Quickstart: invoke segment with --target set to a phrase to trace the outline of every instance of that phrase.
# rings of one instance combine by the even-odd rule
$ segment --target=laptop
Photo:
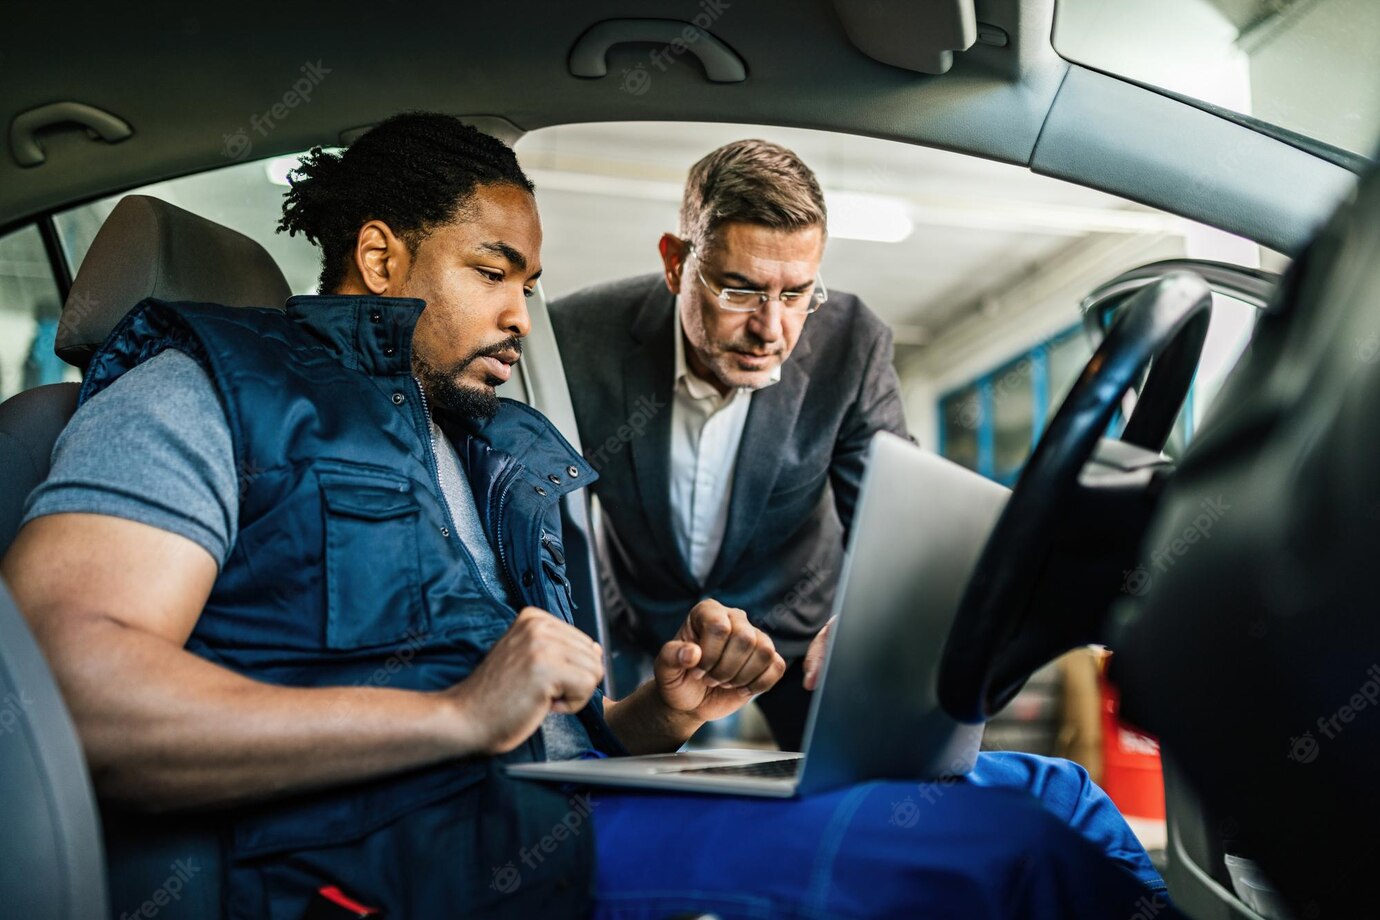
[[[983,726],[955,722],[937,703],[937,680],[942,652],[964,589],[1009,494],[1007,489],[894,435],[882,431],[870,442],[860,497],[834,603],[837,620],[830,632],[828,655],[811,702],[801,753],[756,750],[708,749],[658,755],[516,764],[506,767],[511,775],[530,779],[608,786],[789,798],[875,779],[929,780],[966,773],[975,763]]]

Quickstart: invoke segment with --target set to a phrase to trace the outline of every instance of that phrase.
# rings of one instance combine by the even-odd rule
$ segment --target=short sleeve
[[[240,486],[230,428],[215,385],[199,363],[181,351],[167,350],[130,370],[80,407],[55,443],[50,475],[27,499],[24,523],[42,516],[60,513],[103,514],[147,524],[194,540],[222,566],[236,537]]]

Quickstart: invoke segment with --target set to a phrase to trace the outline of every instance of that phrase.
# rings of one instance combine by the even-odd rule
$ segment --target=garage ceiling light
[[[825,191],[825,198],[828,211],[828,229],[830,238],[838,238],[893,243],[904,241],[912,235],[916,226],[910,215],[910,207],[906,202],[889,196],[857,192]]]
[[[308,153],[305,151],[299,154],[272,158],[264,163],[265,172],[268,179],[273,184],[283,186],[291,186],[288,177],[289,173],[298,168],[301,160]],[[343,153],[343,148],[325,147],[326,151],[332,153]]]
[[[300,155],[273,158],[265,162],[265,170],[268,180],[275,185],[289,186],[288,174],[300,165]]]

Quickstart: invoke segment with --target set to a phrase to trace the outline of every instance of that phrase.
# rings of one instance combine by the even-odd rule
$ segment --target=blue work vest
[[[516,617],[515,607],[487,590],[442,497],[428,423],[429,411],[456,448],[511,598],[571,620],[572,604],[561,542],[559,500],[597,475],[539,412],[508,399],[486,423],[452,417],[427,403],[411,372],[412,338],[423,301],[365,296],[292,297],[285,311],[144,300],[123,319],[91,361],[79,400],[90,399],[128,370],[169,347],[184,351],[204,366],[220,395],[232,434],[240,484],[239,531],[186,648],[256,681],[296,687],[352,686],[431,691],[447,688],[468,676]],[[507,781],[489,758],[473,758],[234,811],[227,822],[231,916],[291,916],[298,896],[308,896],[319,881],[392,907],[391,916],[420,916],[439,898],[460,898],[467,916],[506,902],[489,877],[519,856],[528,824],[538,840],[562,819],[563,798],[539,786]],[[413,852],[430,841],[453,850],[435,857],[494,865],[435,867],[458,877],[427,895],[395,865],[399,852]],[[589,839],[542,860],[543,878],[587,889]],[[602,717],[599,695],[579,715],[595,747],[609,754],[623,752]],[[540,732],[502,760],[542,759]],[[491,827],[457,831],[449,824],[482,819]],[[414,871],[432,871],[413,855]],[[332,717],[348,722],[348,706]]]

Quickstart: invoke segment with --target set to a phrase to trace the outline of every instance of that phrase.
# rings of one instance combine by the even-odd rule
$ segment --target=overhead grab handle
[[[10,127],[10,144],[13,157],[22,168],[42,165],[46,160],[46,153],[37,138],[38,131],[64,124],[76,124],[82,126],[106,143],[117,143],[132,136],[133,130],[126,121],[104,110],[82,103],[68,101],[48,104],[21,113],[14,118]]]
[[[693,23],[679,20],[647,19],[615,19],[598,23],[590,28],[577,40],[570,54],[569,67],[571,75],[595,79],[608,74],[607,55],[613,46],[629,43],[668,45],[667,55],[693,54],[702,64],[709,81],[717,83],[743,82],[746,78],[746,66],[739,55],[711,33]]]

